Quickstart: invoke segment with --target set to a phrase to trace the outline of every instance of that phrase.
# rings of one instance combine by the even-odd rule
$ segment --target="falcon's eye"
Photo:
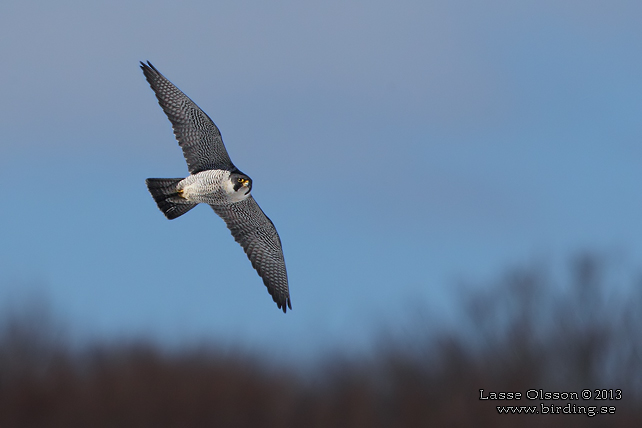
[[[238,182],[242,183],[246,180],[244,178],[238,178]]]

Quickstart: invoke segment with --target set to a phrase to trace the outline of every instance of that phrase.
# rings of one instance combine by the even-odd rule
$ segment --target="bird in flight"
[[[266,286],[278,308],[286,312],[286,307],[292,309],[288,285],[287,275],[280,238],[273,223],[263,212],[251,195],[252,179],[237,168],[232,162],[223,143],[220,132],[212,120],[189,98],[166,78],[149,62],[141,64],[141,68],[159,103],[172,125],[176,139],[184,154],[190,175],[185,178],[150,178],[146,180],[147,187],[159,208],[168,219],[174,219],[184,214],[200,203],[207,203],[224,220],[235,240],[239,243]]]

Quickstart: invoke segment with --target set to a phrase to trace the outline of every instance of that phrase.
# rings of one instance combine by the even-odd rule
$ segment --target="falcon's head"
[[[230,179],[235,193],[239,193],[239,191],[241,195],[249,195],[252,187],[252,179],[246,175],[240,172],[236,172],[231,174],[230,175]]]

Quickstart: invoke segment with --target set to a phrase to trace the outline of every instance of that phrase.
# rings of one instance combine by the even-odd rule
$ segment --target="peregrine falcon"
[[[184,214],[200,203],[208,203],[225,222],[234,238],[242,247],[267,288],[278,308],[286,312],[286,307],[292,309],[289,293],[287,275],[280,238],[273,223],[263,212],[250,193],[252,188],[252,179],[237,168],[232,162],[223,143],[220,132],[212,120],[189,98],[166,78],[149,62],[141,64],[141,69],[173,127],[175,136],[186,160],[190,175],[185,178],[150,178],[146,180],[147,187],[159,208],[168,219],[174,219]]]

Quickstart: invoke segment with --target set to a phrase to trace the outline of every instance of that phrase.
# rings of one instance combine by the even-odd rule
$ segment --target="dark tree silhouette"
[[[294,375],[288,367],[265,364],[254,355],[221,353],[213,345],[170,353],[144,341],[96,345],[72,351],[44,305],[7,315],[0,327],[0,427],[175,427],[198,426],[235,427],[386,427],[467,426],[582,427],[587,426],[642,427],[642,339],[639,330],[642,320],[642,295],[639,284],[612,284],[604,259],[582,254],[574,260],[566,280],[554,280],[538,267],[512,270],[492,284],[461,289],[463,316],[460,331],[435,331],[424,322],[417,323],[415,334],[384,336],[373,355],[349,358],[340,354],[319,364],[311,373]],[[615,413],[590,417],[584,414],[499,414],[496,406],[533,406],[537,409],[567,406],[615,406]],[[621,390],[622,400],[524,399],[527,390],[568,391],[597,390]],[[480,390],[521,392],[522,400],[480,400]]]

